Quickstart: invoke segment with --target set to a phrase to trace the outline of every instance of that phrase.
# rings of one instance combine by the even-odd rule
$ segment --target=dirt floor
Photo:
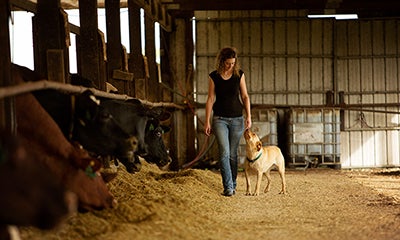
[[[272,171],[272,191],[256,196],[245,196],[245,179],[242,171],[239,176],[237,193],[232,197],[221,196],[222,185],[219,173],[207,170],[197,170],[191,169],[178,172],[164,172],[153,166],[145,163],[140,173],[130,175],[121,167],[118,171],[118,177],[108,185],[120,204],[114,209],[85,213],[74,214],[59,228],[49,233],[30,228],[21,229],[22,239],[51,239],[70,240],[89,239],[93,240],[158,239],[258,239],[326,239],[332,240],[339,239],[400,239],[400,169],[372,170],[336,170],[324,168],[302,170],[287,169],[286,174],[288,195],[279,195],[280,181],[277,171]],[[251,181],[255,183],[255,175]],[[264,180],[262,187],[266,186]]]

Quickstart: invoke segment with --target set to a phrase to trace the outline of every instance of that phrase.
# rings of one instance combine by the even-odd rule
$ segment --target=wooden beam
[[[9,4],[8,0],[0,1],[0,26],[3,26],[0,32],[0,67],[0,86],[7,86],[12,84],[11,71],[11,66],[9,26],[9,19],[10,13]],[[16,132],[15,109],[14,107],[15,103],[13,97],[0,101],[0,125],[1,129],[6,129],[12,132]]]
[[[105,0],[106,21],[107,47],[107,70],[108,82],[115,86],[119,91],[124,93],[126,92],[124,82],[113,80],[113,74],[114,70],[122,70],[122,61],[123,63],[122,54],[123,52],[121,42],[120,14],[120,0]]]
[[[48,79],[48,71],[47,69],[48,65],[47,54],[48,50],[62,50],[63,63],[64,73],[65,71],[64,79],[59,81],[65,82],[66,79],[68,79],[69,61],[68,47],[66,41],[67,37],[69,37],[69,32],[67,29],[68,24],[67,24],[60,5],[60,0],[46,1],[48,0],[38,0],[37,9],[37,13],[34,17],[33,32],[34,39],[35,71],[41,76]]]
[[[81,76],[85,78],[93,81],[99,89],[106,90],[106,71],[103,57],[102,52],[103,51],[101,42],[99,38],[98,27],[97,4],[97,0],[87,0],[85,1],[79,1],[80,28],[80,32],[79,39],[77,42],[78,61],[78,72]]]
[[[145,13],[145,37],[146,41],[145,48],[145,54],[147,58],[147,63],[149,75],[147,81],[147,88],[146,97],[153,101],[158,99],[160,94],[159,93],[159,89],[157,69],[156,63],[155,36],[155,31],[154,22],[152,18]]]
[[[142,45],[140,32],[141,32],[141,25],[140,18],[141,20],[140,11],[140,6],[133,0],[128,0],[129,29],[130,52],[130,56],[128,62],[128,67],[130,72],[134,73],[134,81],[132,89],[131,95],[136,97],[143,98],[145,97],[145,91],[143,91],[144,78],[145,77],[143,56],[142,53]],[[138,79],[143,79],[142,81]]]

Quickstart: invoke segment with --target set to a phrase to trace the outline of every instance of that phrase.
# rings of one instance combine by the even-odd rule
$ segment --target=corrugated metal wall
[[[400,47],[400,20],[366,20],[364,21],[336,22],[337,43],[335,47],[336,54],[338,91],[343,91],[343,96],[345,103],[353,105],[353,110],[344,112],[343,127],[341,135],[342,147],[342,167],[375,167],[400,166],[399,146],[400,142],[399,122],[399,75],[400,63],[399,59]]]
[[[215,56],[220,48],[227,46],[235,46],[239,52],[239,60],[245,73],[252,104],[263,104],[281,108],[292,106],[317,107],[326,104],[326,91],[333,91],[336,105],[341,98],[351,109],[342,110],[341,149],[341,162],[343,168],[358,167],[400,166],[400,142],[398,104],[400,96],[400,63],[399,59],[400,47],[400,19],[391,19],[337,21],[330,19],[306,19],[306,12],[298,11],[195,11],[196,25],[196,52],[195,95],[198,102],[205,103],[207,95],[207,74],[214,69]],[[199,117],[204,119],[204,112],[199,110]]]

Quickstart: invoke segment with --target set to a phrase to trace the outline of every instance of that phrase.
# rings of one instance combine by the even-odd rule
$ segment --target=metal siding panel
[[[360,62],[357,58],[357,60],[353,60],[351,59],[349,60],[348,61],[348,65],[349,69],[348,73],[348,77],[347,81],[349,82],[349,87],[348,91],[359,91],[361,90],[360,67]]]
[[[372,22],[372,28],[373,34],[372,32],[373,40],[373,45],[372,43],[373,49],[373,54],[376,55],[380,55],[384,54],[385,50],[384,37],[384,25],[382,20],[376,20]]]
[[[311,61],[311,90],[315,91],[318,90],[323,90],[323,71],[321,71],[323,68],[323,59],[321,58],[312,58]]]
[[[236,47],[239,51],[239,53],[241,53],[243,48],[241,47],[243,46],[242,39],[242,22],[240,21],[231,20],[232,30],[232,37],[231,42],[232,40],[232,46]],[[236,11],[232,13],[232,19],[237,18],[241,16],[241,13]]]
[[[332,59],[323,58],[323,90],[325,91],[332,90],[334,89],[333,82],[334,82],[333,75],[333,67],[332,63],[333,63]]]
[[[323,37],[323,30],[322,26],[323,21],[321,20],[312,20],[311,23],[311,53],[315,55],[321,55],[323,52],[323,43],[322,45]]]
[[[374,144],[375,142],[374,135],[373,131],[363,131],[362,133],[361,131],[362,141],[362,145],[358,146],[362,148],[362,166],[367,167],[372,167],[376,166],[375,151]]]
[[[311,68],[310,63],[310,59],[308,58],[300,58],[299,61],[300,61],[299,68],[299,84],[300,82],[299,89],[301,91],[310,91],[310,72]],[[300,97],[300,104],[306,105],[310,105],[311,103],[310,95],[308,94],[301,94]]]
[[[241,34],[240,35],[242,43],[241,47],[240,52],[242,55],[248,55],[250,52],[250,44],[251,44],[250,40],[251,36],[250,21],[248,21],[242,20]],[[243,15],[242,17],[244,17]]]
[[[214,21],[212,22],[208,22],[207,25],[207,34],[206,36],[208,45],[207,43],[208,54],[216,55],[220,49],[220,37],[219,37],[221,33],[219,23],[218,21]]]
[[[276,82],[276,91],[280,92],[284,92],[287,91],[286,71],[286,59],[284,58],[276,58],[275,61],[275,78],[274,78]],[[287,104],[286,98],[286,94],[277,94],[276,99],[276,103],[274,104]]]
[[[299,36],[298,27],[298,21],[290,20],[286,22],[287,26],[287,38],[286,42],[287,46],[287,54],[298,54],[299,52],[298,40]]]
[[[384,131],[378,131],[374,133],[375,138],[375,142],[373,148],[375,151],[375,166],[378,167],[388,166],[387,146],[386,132]]]
[[[340,156],[341,164],[342,168],[350,168],[351,166],[351,157],[349,145],[349,137],[350,133],[348,132],[341,132],[340,135],[341,142],[340,147],[341,154]]]
[[[204,21],[197,21],[196,24],[196,46],[195,44],[196,50],[196,54],[199,55],[204,55],[208,54],[208,43],[207,39],[208,33],[208,23]]]
[[[251,86],[252,91],[256,91],[261,92],[263,89],[263,85],[262,70],[261,72],[262,66],[262,62],[259,57],[258,59],[254,57],[250,59],[250,67],[251,79],[246,79],[247,84]],[[261,93],[259,94],[252,94],[252,103],[256,103],[261,104],[263,103],[263,94]]]
[[[275,21],[274,22],[274,34],[275,40],[274,38],[275,46],[275,54],[286,54],[286,23],[285,21],[277,20]]]
[[[361,81],[361,85],[362,83],[361,90],[364,91],[372,91],[377,89],[374,89],[374,82],[373,75],[372,75],[374,67],[372,65],[372,60],[368,58],[362,58],[360,59],[361,63],[360,65],[361,69],[361,73],[360,71],[361,77],[360,75]]]
[[[394,58],[386,58],[385,61],[386,61],[385,64],[386,65],[385,74],[386,83],[385,90],[399,90],[399,80],[398,78],[399,74],[399,70],[397,66],[398,62],[399,62],[398,59]]]
[[[372,54],[372,37],[371,22],[369,21],[361,21],[360,23],[359,21],[360,29],[361,40],[360,42],[361,50],[361,54],[367,56]]]
[[[346,144],[349,144],[350,148],[350,159],[351,167],[361,167],[364,165],[363,158],[363,154],[362,148],[363,144],[361,132],[357,132],[359,131],[355,132],[350,132],[349,137],[349,142]]]
[[[385,53],[390,55],[395,54],[398,52],[396,50],[398,38],[397,32],[397,28],[396,21],[394,20],[388,20],[386,21],[385,22],[385,28],[384,33],[385,43]]]
[[[353,56],[359,56],[360,54],[360,33],[359,26],[358,22],[353,21],[349,21],[348,24],[348,39],[345,41],[348,42],[348,55]]]
[[[263,80],[262,82],[264,91],[270,92],[275,90],[274,81],[274,59],[270,57],[264,57],[263,60]],[[275,104],[275,99],[273,94],[264,94],[263,96],[263,100],[265,104]]]
[[[310,30],[309,21],[299,21],[299,33],[302,33],[300,34],[299,35],[299,53],[302,54],[310,54]]]
[[[299,87],[298,67],[299,63],[297,58],[290,58],[287,60],[288,74],[287,72],[288,83],[287,90],[290,92],[294,92],[298,91]],[[298,105],[299,103],[299,94],[295,93],[293,94],[288,94],[288,104],[291,105]]]
[[[336,64],[336,75],[338,87],[338,91],[342,91],[346,92],[349,91],[348,76],[348,60],[338,60]]]
[[[221,32],[221,36],[226,36],[224,37],[219,37],[221,44],[220,43],[220,48],[231,46],[233,46],[233,42],[232,42],[234,34],[232,30],[231,21],[221,21],[220,24],[219,28]]]
[[[334,26],[333,20],[324,20],[323,23],[323,54],[332,55],[333,51],[333,40],[334,30],[333,26]]]
[[[263,38],[262,45],[262,54],[269,55],[267,54],[272,54],[274,51],[274,36],[273,25],[273,21],[267,20],[266,20],[262,22],[262,34]]]
[[[348,51],[348,43],[347,45],[348,40],[347,25],[347,21],[337,21],[339,22],[335,22],[336,30],[336,35],[335,50],[337,55],[340,56],[346,56]]]
[[[387,138],[388,152],[387,157],[388,162],[387,162],[389,166],[399,166],[400,164],[400,147],[399,134],[400,132],[397,130],[393,130],[395,131],[388,131],[386,132]]]
[[[384,58],[376,58],[374,59],[373,60],[373,78],[374,90],[377,91],[385,91],[386,88],[385,83],[386,82],[385,75],[385,70],[386,70]]]
[[[196,88],[197,92],[203,93],[205,94],[199,95],[198,94],[197,100],[198,102],[205,103],[206,101],[208,89],[208,76],[209,70],[208,61],[208,57],[200,57],[202,58],[197,58],[197,69],[195,75],[196,73]]]

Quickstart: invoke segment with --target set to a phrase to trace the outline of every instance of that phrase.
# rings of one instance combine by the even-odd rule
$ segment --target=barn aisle
[[[221,189],[220,176],[218,172],[191,169],[179,172],[163,172],[156,167],[143,162],[143,169],[138,173],[131,175],[121,168],[118,177],[108,186],[120,202],[116,209],[77,214],[71,217],[58,229],[51,232],[44,232],[31,228],[22,229],[22,239],[61,239],[65,240],[94,239],[104,240],[141,239],[250,239],[258,238],[273,239],[400,239],[400,212],[399,190],[400,174],[385,174],[375,175],[371,172],[324,169],[295,170],[291,169],[287,170],[288,195],[279,195],[280,181],[277,172],[272,172],[272,187],[270,192],[256,197],[245,196],[245,180],[243,172],[239,174],[237,194],[232,197],[224,197],[220,195]],[[388,183],[398,185],[391,185],[386,188],[381,186]],[[255,184],[255,177],[251,180]]]

